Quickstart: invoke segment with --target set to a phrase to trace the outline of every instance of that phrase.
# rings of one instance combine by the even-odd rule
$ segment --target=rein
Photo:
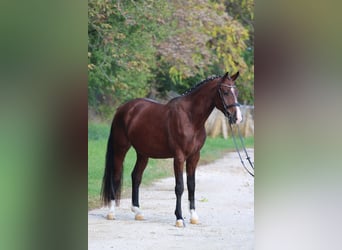
[[[230,128],[231,128],[232,134],[233,139],[236,150],[239,156],[241,162],[246,171],[252,176],[254,177],[254,173],[252,173],[246,166],[244,162],[240,153],[240,151],[236,141],[235,137],[230,121],[228,120]],[[237,126],[238,130],[238,133],[242,147],[244,150],[246,157],[250,165],[254,172],[254,166],[252,162],[251,161],[244,144],[240,131],[239,126]]]
[[[233,118],[231,114],[228,110],[230,107],[239,106],[241,105],[239,103],[235,103],[228,105],[226,104],[222,95],[221,89],[219,87],[219,93],[224,109],[225,112],[224,112],[229,124],[230,128],[232,132],[232,136],[235,147],[238,154],[241,162],[246,171],[252,176],[254,177],[254,173],[247,168],[244,161],[241,156],[239,148],[237,144],[236,140],[232,127]],[[239,138],[243,149],[245,153],[246,158],[254,172],[254,164],[252,163],[248,154],[240,132],[239,125],[238,127],[237,125]],[[234,86],[229,86],[232,87]]]

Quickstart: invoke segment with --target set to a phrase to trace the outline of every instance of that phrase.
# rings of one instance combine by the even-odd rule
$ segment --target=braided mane
[[[195,90],[199,87],[208,82],[221,77],[223,76],[219,76],[213,75],[214,76],[210,76],[204,80],[200,82],[193,87],[185,91],[182,95],[183,96],[190,93]]]

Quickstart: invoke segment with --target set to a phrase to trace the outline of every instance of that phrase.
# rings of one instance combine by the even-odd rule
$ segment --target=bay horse
[[[207,78],[182,95],[171,100],[165,104],[161,104],[153,100],[142,98],[132,100],[120,106],[114,116],[107,145],[106,160],[101,193],[103,204],[109,206],[109,212],[106,219],[115,219],[115,212],[114,203],[119,206],[122,182],[123,164],[126,153],[132,145],[135,150],[137,157],[135,167],[131,174],[132,184],[132,205],[131,209],[135,214],[135,220],[143,220],[143,215],[139,207],[139,187],[149,158],[173,158],[175,181],[176,207],[175,211],[177,227],[184,227],[184,222],[181,207],[181,197],[184,191],[183,176],[184,161],[186,166],[188,197],[190,204],[190,223],[197,224],[199,220],[195,208],[195,170],[200,157],[200,151],[206,139],[205,122],[215,106],[228,117],[230,123],[239,123],[242,119],[241,113],[237,99],[237,93],[235,81],[239,77],[239,72],[231,76],[227,73],[223,76],[219,76]]]

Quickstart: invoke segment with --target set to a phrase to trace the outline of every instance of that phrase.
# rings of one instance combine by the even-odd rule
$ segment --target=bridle
[[[233,121],[233,117],[231,113],[230,111],[229,113],[229,108],[239,106],[241,105],[237,102],[236,102],[232,104],[227,105],[223,97],[221,86],[225,86],[229,88],[237,88],[235,87],[237,86],[233,85],[220,84],[218,87],[219,96],[220,96],[224,111],[225,116],[229,119],[229,121],[230,125]]]
[[[219,95],[224,109],[224,113],[228,121],[230,128],[232,132],[232,136],[235,147],[238,154],[241,162],[246,171],[252,176],[254,177],[254,165],[251,161],[244,144],[243,139],[240,132],[239,126],[236,126],[238,131],[238,133],[242,147],[245,153],[247,159],[250,165],[253,170],[253,174],[246,166],[241,156],[239,148],[237,144],[235,136],[232,127],[233,120],[233,116],[231,112],[230,113],[228,109],[232,107],[240,106],[241,105],[237,102],[233,103],[234,104],[227,105],[223,97],[222,91],[221,87],[222,85],[230,88],[237,88],[235,87],[237,86],[233,85],[220,84],[218,88]]]

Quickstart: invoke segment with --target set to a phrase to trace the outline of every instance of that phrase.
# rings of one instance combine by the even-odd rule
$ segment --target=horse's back
[[[169,110],[168,107],[155,101],[147,99],[135,99],[120,106],[117,111],[113,123],[114,129],[121,130],[125,135],[130,144],[140,153],[156,158],[164,158],[171,157],[168,137],[168,114]]]
[[[122,119],[124,119],[127,124],[131,123],[133,118],[139,117],[139,119],[144,119],[143,117],[147,116],[151,113],[157,114],[161,114],[165,110],[165,106],[153,100],[144,98],[139,98],[127,102],[119,107],[117,110],[116,115],[122,117]]]

